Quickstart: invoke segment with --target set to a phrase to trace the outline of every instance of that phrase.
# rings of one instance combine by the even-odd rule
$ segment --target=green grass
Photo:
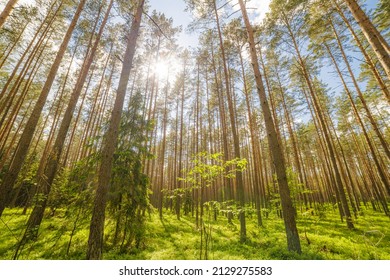
[[[268,219],[264,219],[263,227],[256,227],[256,216],[247,216],[247,240],[244,244],[239,242],[239,221],[234,219],[233,224],[229,224],[224,216],[219,216],[217,221],[213,221],[206,216],[203,221],[211,234],[211,239],[208,250],[208,259],[225,260],[268,259],[334,259],[353,260],[380,259],[390,260],[390,219],[383,214],[368,210],[354,221],[356,230],[348,230],[345,223],[341,222],[337,212],[327,211],[325,217],[320,218],[314,215],[304,215],[299,213],[297,221],[302,245],[302,254],[291,253],[287,249],[283,221],[271,213]],[[194,260],[200,259],[201,239],[201,231],[195,227],[195,217],[183,216],[179,222],[175,215],[170,213],[165,213],[163,220],[158,219],[158,213],[151,213],[147,218],[145,235],[140,248],[126,248],[125,250],[113,245],[114,221],[107,218],[106,225],[104,259],[124,259],[167,260],[171,259]],[[57,210],[54,216],[47,215],[40,229],[38,239],[25,245],[18,259],[84,259],[87,246],[89,223],[89,217],[83,217],[73,238],[68,255],[67,249],[75,218],[66,214],[65,210]],[[19,239],[21,238],[28,215],[21,215],[22,209],[6,209],[0,221],[0,259],[12,259]]]

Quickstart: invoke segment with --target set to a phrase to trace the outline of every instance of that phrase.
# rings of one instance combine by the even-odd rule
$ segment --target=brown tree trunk
[[[356,1],[357,0],[344,0],[351,12],[353,16],[361,28],[362,31],[368,42],[371,46],[377,57],[379,61],[383,67],[390,80],[390,48],[388,44],[381,35],[365,13]]]
[[[351,78],[358,94],[358,96],[361,102],[369,120],[376,134],[379,139],[381,144],[388,159],[390,159],[390,151],[389,146],[386,141],[373,116],[367,104],[359,85],[355,77],[349,62],[348,61],[344,48],[341,42],[338,34],[337,31],[332,22],[330,22],[332,29],[336,39],[343,58],[345,65],[346,65]]]
[[[225,86],[225,90],[227,98],[231,129],[233,137],[233,141],[234,155],[235,158],[241,158],[240,145],[239,136],[237,130],[237,126],[235,118],[234,106],[233,101],[231,90],[228,67],[223,42],[222,34],[219,19],[218,11],[216,5],[216,1],[213,1],[214,5],[214,10],[216,21],[221,53],[222,55],[222,62],[224,74]],[[241,172],[236,172],[236,188],[241,209],[240,210],[239,218],[240,220],[240,241],[245,243],[246,237],[246,232],[245,205],[245,193],[244,188],[243,177]]]
[[[229,160],[229,155],[228,134],[227,129],[225,109],[224,98],[221,93],[221,90],[219,86],[219,82],[216,64],[214,52],[214,47],[212,43],[210,47],[211,51],[211,64],[213,71],[216,90],[218,101],[219,114],[220,116],[219,120],[221,128],[223,152],[224,159],[225,161]],[[223,178],[225,188],[223,200],[232,200],[232,193],[231,180],[227,178]]]
[[[101,259],[102,257],[103,242],[105,215],[105,211],[111,176],[111,170],[113,161],[113,157],[116,147],[120,123],[126,90],[133,62],[142,15],[145,0],[140,0],[138,4],[135,16],[132,22],[131,30],[128,35],[128,39],[116,97],[113,110],[112,111],[109,127],[104,141],[105,141],[102,151],[102,158],[99,173],[98,183],[91,220],[88,244],[87,259]]]
[[[22,37],[23,34],[30,22],[31,21],[27,21],[23,27],[19,32],[19,34],[15,41],[14,39],[14,41],[13,44],[6,49],[7,51],[8,52],[3,52],[5,53],[1,55],[0,70],[2,68],[10,55],[13,51],[16,46],[17,46],[19,42]]]
[[[354,228],[350,211],[344,189],[342,178],[337,164],[336,153],[334,148],[333,141],[329,133],[329,128],[324,115],[321,106],[318,96],[315,89],[315,86],[309,73],[305,62],[302,56],[300,51],[295,37],[292,31],[291,26],[287,17],[284,11],[282,11],[283,20],[287,28],[296,53],[299,64],[301,68],[303,77],[307,85],[314,108],[313,108],[318,120],[322,132],[328,149],[331,166],[334,174],[336,196],[338,192],[338,194],[340,199],[338,205],[341,213],[346,216],[347,227],[350,229]]]
[[[31,52],[30,57],[36,53],[36,50],[45,38],[45,37],[53,23],[62,6],[63,1],[61,1],[56,9],[53,14],[51,18],[50,17],[52,9],[54,9],[54,1],[49,10],[49,11],[35,33],[34,36],[21,56],[18,61],[14,68],[12,73],[8,78],[0,93],[0,98],[3,98],[8,88],[11,83],[24,59],[29,52],[32,47],[34,47]],[[40,35],[39,39],[35,46],[34,43],[36,39]],[[43,30],[41,34],[42,28]]]
[[[11,13],[18,0],[9,0],[6,5],[3,11],[1,12],[0,17],[0,28],[1,28],[7,19],[8,17]]]
[[[366,49],[362,44],[361,40],[358,37],[355,31],[346,17],[343,11],[339,5],[337,5],[337,10],[339,14],[348,28],[352,35],[357,45],[364,56],[366,61],[368,65],[379,85],[382,91],[384,96],[390,104],[390,94],[389,90],[381,76],[372,59],[368,54]]]
[[[287,236],[288,249],[292,251],[301,252],[301,246],[295,219],[295,210],[293,206],[288,185],[285,164],[282,152],[282,148],[278,140],[274,123],[266,95],[259,67],[253,30],[249,20],[243,0],[239,0],[241,10],[248,35],[248,40],[250,51],[252,67],[254,72],[257,89],[259,96],[264,117],[268,139],[269,144],[273,158],[274,164],[276,171],[283,212],[284,223]]]
[[[41,52],[37,56],[36,60],[34,64],[31,68],[29,66],[30,75],[28,79],[24,82],[24,86],[19,95],[15,103],[13,99],[17,97],[17,92],[19,91],[19,87],[23,84],[20,81],[17,86],[15,82],[15,87],[9,94],[11,95],[10,99],[6,108],[1,107],[0,111],[3,115],[0,121],[0,127],[2,127],[0,130],[0,150],[3,150],[7,142],[13,128],[22,108],[24,101],[27,97],[29,92],[30,87],[34,80],[37,74],[39,69],[43,63],[43,51],[46,46],[46,43],[42,48]],[[5,152],[0,163],[0,168],[1,170],[6,160],[7,162],[9,153]],[[7,149],[8,152],[14,147],[10,144]],[[9,115],[7,120],[6,117],[8,112],[12,107],[12,110]],[[22,81],[27,73],[27,68],[23,75]],[[2,105],[6,105],[6,99]],[[5,122],[5,124],[2,123]]]
[[[374,145],[373,141],[371,140],[365,127],[361,117],[355,104],[350,91],[339,67],[334,56],[333,55],[329,47],[326,43],[324,43],[329,55],[330,56],[338,74],[341,80],[353,110],[354,115],[361,128],[363,132],[364,137],[370,149],[372,157],[379,173],[381,179],[386,188],[390,195],[390,184],[388,181],[387,177],[382,168],[378,160],[377,155],[375,152]]]
[[[263,188],[263,182],[260,175],[262,171],[261,164],[261,158],[259,157],[260,151],[259,144],[256,138],[259,137],[257,132],[255,120],[253,116],[250,101],[250,92],[248,88],[245,70],[244,65],[244,61],[242,55],[242,51],[241,46],[238,50],[242,75],[244,89],[245,101],[248,115],[250,136],[253,153],[252,155],[254,168],[253,172],[254,194],[257,217],[258,226],[262,226],[262,215],[261,211],[262,201],[263,197],[261,193],[261,189]]]

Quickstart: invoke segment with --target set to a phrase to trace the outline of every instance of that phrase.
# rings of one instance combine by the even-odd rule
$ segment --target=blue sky
[[[182,25],[183,29],[182,33],[179,37],[179,44],[184,47],[193,46],[197,46],[197,38],[196,34],[189,34],[186,30],[186,26],[191,22],[192,18],[191,13],[185,11],[186,6],[184,0],[149,0],[149,4],[151,11],[153,10],[164,13],[168,18],[172,18],[174,22],[174,26]],[[270,0],[252,0],[247,4],[252,8],[256,8],[257,10],[250,9],[253,13],[253,20],[259,21],[263,18],[269,4]],[[238,9],[238,4],[235,8]],[[219,1],[222,3],[225,1]]]
[[[184,47],[193,46],[197,46],[197,38],[196,34],[188,34],[186,31],[186,26],[191,22],[192,18],[191,13],[185,11],[186,6],[184,0],[148,0],[151,12],[153,10],[164,13],[169,19],[170,16],[173,20],[175,26],[183,25],[183,31],[179,38],[179,44]],[[259,21],[263,18],[269,4],[270,0],[252,0],[248,3],[248,7],[257,9],[250,9],[249,11],[253,13],[252,19],[255,21]],[[375,7],[378,0],[367,0],[366,3],[368,9]],[[19,0],[20,4],[24,3],[28,3],[35,2],[32,0]],[[0,5],[1,7],[3,4],[3,0],[0,0],[2,2]]]
[[[188,12],[184,11],[186,6],[184,0],[149,0],[150,10],[155,10],[164,13],[167,17],[171,17],[173,20],[174,26],[183,25],[183,31],[178,40],[179,45],[186,47],[195,47],[197,44],[197,35],[186,32],[186,26],[192,21],[192,15]],[[246,5],[250,8],[255,8],[258,10],[249,9],[252,13],[252,21],[257,22],[261,21],[268,7],[270,0],[252,0]],[[336,91],[340,90],[340,81],[335,76],[333,67],[324,67],[320,78],[332,88]],[[366,0],[364,9],[367,11],[375,8],[378,0]]]
[[[184,47],[193,46],[197,45],[197,36],[194,34],[188,34],[185,29],[187,25],[191,22],[192,18],[191,13],[184,11],[186,6],[184,0],[149,0],[150,9],[153,10],[164,13],[168,18],[172,18],[175,26],[183,25],[183,31],[179,38],[179,44]],[[257,10],[250,9],[249,12],[253,13],[252,19],[255,21],[259,21],[263,18],[269,4],[271,0],[251,0],[247,5],[251,8],[256,8]],[[377,5],[378,0],[365,0],[366,9],[372,9]]]

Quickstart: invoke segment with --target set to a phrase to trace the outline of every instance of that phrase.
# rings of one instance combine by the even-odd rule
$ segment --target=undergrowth
[[[312,214],[298,213],[297,222],[302,248],[302,254],[296,254],[287,250],[283,221],[271,212],[268,218],[263,220],[263,227],[257,227],[255,215],[247,217],[247,239],[245,243],[239,243],[239,222],[236,216],[229,224],[227,217],[220,215],[215,222],[212,215],[204,217],[202,227],[197,228],[195,224],[195,218],[191,216],[182,216],[180,222],[173,213],[165,213],[161,221],[157,212],[147,213],[146,231],[143,240],[138,248],[127,248],[119,243],[114,244],[113,239],[115,223],[113,219],[107,218],[105,232],[104,259],[111,259],[172,260],[194,260],[203,259],[226,260],[273,259],[279,260],[290,259],[326,259],[361,260],[373,259],[378,260],[390,260],[390,228],[389,218],[383,214],[368,210],[354,221],[356,230],[348,230],[345,224],[341,222],[337,212],[328,211],[320,217]],[[79,220],[71,240],[71,233],[74,227],[74,218],[66,213],[65,209],[60,209],[53,213],[47,213],[41,226],[37,240],[24,245],[18,259],[84,259],[86,254],[90,217],[86,216]],[[0,259],[12,259],[18,242],[23,234],[28,215],[22,215],[22,209],[6,209],[0,221]],[[207,233],[207,245],[205,239]]]

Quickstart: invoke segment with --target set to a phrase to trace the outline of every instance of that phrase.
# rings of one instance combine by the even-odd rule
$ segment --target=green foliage
[[[98,154],[95,153],[75,163],[74,167],[71,169],[65,168],[57,175],[54,181],[48,202],[48,206],[52,208],[63,208],[67,206],[69,210],[71,206],[92,205],[92,196],[93,190],[96,184],[96,171],[99,159]]]
[[[247,226],[248,240],[244,243],[240,242],[238,232],[239,219],[233,218],[232,224],[228,224],[222,219],[209,221],[212,231],[212,249],[209,253],[209,259],[221,260],[272,259],[321,259],[366,260],[370,259],[385,260],[390,260],[390,231],[388,225],[388,217],[365,207],[365,215],[358,218],[355,223],[357,229],[351,232],[339,220],[337,211],[332,210],[332,207],[325,207],[325,219],[311,213],[298,213],[297,225],[302,237],[305,230],[310,243],[302,242],[303,253],[298,255],[288,251],[285,242],[283,221],[277,218],[275,211],[271,211],[268,219],[265,218],[263,227],[258,227],[256,217],[247,216]],[[112,214],[107,216],[105,252],[104,257],[108,259],[194,260],[199,259],[200,241],[199,229],[194,226],[194,219],[191,215],[183,216],[180,221],[175,218],[175,214],[171,213],[164,214],[164,219],[160,219],[157,212],[144,216],[143,247],[138,248],[134,246],[126,250],[122,250],[111,242],[110,238],[115,230],[115,224],[116,218]],[[20,257],[22,259],[83,259],[85,255],[89,224],[88,219],[81,219],[74,234],[72,245],[68,255],[66,253],[73,226],[74,216],[65,216],[65,209],[58,209],[55,215],[49,217],[43,221],[41,234],[38,240],[27,245]],[[0,259],[11,259],[14,246],[23,232],[27,216],[21,214],[21,209],[6,209],[0,223]]]
[[[23,165],[16,184],[15,188],[13,189],[11,197],[13,198],[13,206],[23,206],[28,200],[32,193],[33,193],[37,183],[36,173],[37,173],[39,166],[38,156],[37,153],[32,153],[28,155],[25,163]],[[0,174],[0,180],[3,175],[4,174]],[[2,169],[6,171],[6,168]]]
[[[307,189],[304,188],[304,184],[299,182],[299,177],[298,173],[293,170],[292,167],[288,167],[286,170],[287,179],[291,197],[293,202],[294,207],[297,207],[302,200],[301,197],[305,194],[311,193],[311,191]],[[270,187],[270,202],[277,208],[275,209],[280,209],[281,206],[280,201],[280,196],[277,188],[274,188]],[[273,183],[276,187],[278,184],[276,174],[274,174],[273,177]]]
[[[145,148],[145,143],[147,139],[145,135],[151,131],[153,127],[152,123],[144,120],[142,114],[142,107],[138,106],[142,103],[142,96],[138,91],[130,100],[128,111],[124,111],[121,123],[117,148],[114,155],[113,173],[110,191],[110,209],[116,219],[116,228],[114,236],[114,246],[121,239],[122,246],[130,247],[135,244],[136,249],[140,247],[145,231],[144,222],[145,224],[145,211],[150,208],[149,196],[150,192],[149,187],[149,179],[147,175],[143,173],[143,160],[152,156]]]
[[[185,172],[185,177],[179,179],[187,182],[193,188],[205,187],[209,187],[218,178],[224,177],[227,178],[234,178],[237,171],[238,172],[242,172],[246,169],[247,161],[244,157],[243,159],[237,158],[230,160],[226,161],[222,158],[224,154],[218,153],[210,154],[206,152],[201,152],[195,155],[194,155],[191,161],[193,167]]]

